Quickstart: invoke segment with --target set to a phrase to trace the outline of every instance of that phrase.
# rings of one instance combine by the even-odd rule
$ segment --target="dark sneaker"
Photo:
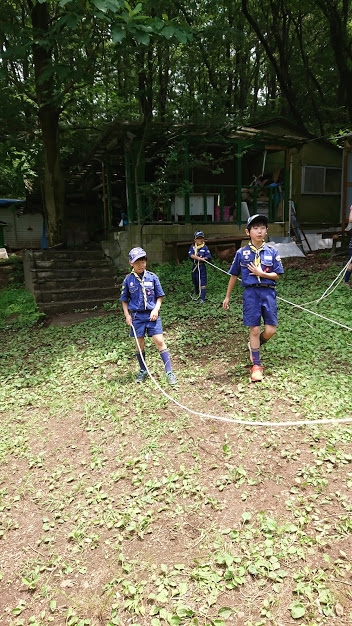
[[[258,382],[262,381],[263,377],[263,369],[262,367],[257,365],[253,365],[251,372],[251,381],[254,382]]]
[[[140,383],[144,382],[144,381],[148,374],[146,370],[140,370],[136,378],[136,383]]]
[[[177,383],[177,379],[175,375],[172,371],[171,371],[167,373],[167,375],[168,381],[170,385],[176,385]]]

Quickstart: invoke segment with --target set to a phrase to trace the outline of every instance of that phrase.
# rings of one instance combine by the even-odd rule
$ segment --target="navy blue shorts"
[[[243,297],[243,324],[246,326],[261,326],[261,317],[265,324],[277,326],[278,322],[276,295],[276,291],[277,290],[265,287],[244,288]]]
[[[150,321],[150,315],[151,311],[147,311],[145,312],[131,312],[132,319],[132,323],[134,327],[137,337],[144,337],[146,336],[151,337],[154,335],[162,334],[163,330],[160,316],[154,321]],[[131,327],[130,336],[134,337],[133,329]]]
[[[202,287],[203,287],[207,285],[207,272],[206,268],[204,264],[199,265],[201,266],[195,268],[192,272],[192,282],[195,289],[199,289],[199,282]]]

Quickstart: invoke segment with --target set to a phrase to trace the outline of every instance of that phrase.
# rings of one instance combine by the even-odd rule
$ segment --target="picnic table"
[[[208,247],[212,245],[234,244],[237,251],[241,246],[241,242],[245,240],[249,240],[249,236],[245,234],[240,234],[236,235],[223,237],[214,237],[206,238],[205,242]],[[194,243],[194,240],[174,240],[170,241],[166,241],[164,245],[172,246],[175,261],[178,265],[180,264],[179,255],[179,250],[181,247],[188,246],[188,247]]]

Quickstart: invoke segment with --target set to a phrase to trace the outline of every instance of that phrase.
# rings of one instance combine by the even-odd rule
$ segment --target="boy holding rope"
[[[131,327],[130,336],[136,336],[137,346],[136,356],[140,369],[136,379],[136,383],[142,383],[148,375],[145,365],[145,334],[153,339],[164,365],[169,384],[176,385],[178,380],[172,370],[170,355],[164,340],[161,320],[159,313],[164,293],[157,275],[146,270],[147,260],[146,252],[140,247],[135,247],[129,253],[129,260],[132,270],[125,278],[122,285],[120,298],[127,325]]]
[[[243,322],[245,326],[249,326],[249,343],[250,359],[252,363],[251,376],[251,382],[263,381],[263,372],[260,359],[260,347],[264,344],[275,334],[278,320],[275,283],[284,271],[278,251],[264,243],[264,238],[267,234],[268,218],[264,215],[256,214],[248,218],[247,223],[246,233],[250,238],[250,243],[238,250],[229,271],[230,277],[226,294],[223,304],[223,308],[228,310],[230,297],[240,273],[242,277],[243,295]],[[261,317],[264,321],[264,331],[261,333]]]
[[[192,275],[192,281],[196,297],[200,296],[200,304],[204,303],[206,299],[207,271],[204,259],[210,260],[211,254],[208,248],[205,244],[204,238],[204,234],[201,230],[194,233],[194,244],[189,248],[188,257],[193,260]]]

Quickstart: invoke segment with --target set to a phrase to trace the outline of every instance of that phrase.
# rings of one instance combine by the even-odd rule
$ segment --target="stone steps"
[[[49,315],[93,308],[102,308],[104,304],[117,302],[120,294],[120,287],[123,277],[117,279],[115,266],[105,257],[103,250],[99,249],[66,250],[51,249],[40,251],[32,251],[26,250],[24,256],[24,268],[26,287],[34,294],[39,310]]]
[[[38,303],[39,310],[43,312],[49,316],[57,315],[63,313],[71,313],[79,311],[84,311],[92,309],[103,309],[107,303],[112,303],[118,299],[120,291],[119,290],[117,296],[114,300],[103,298],[93,298],[89,300],[79,301],[65,300],[67,301],[55,302],[57,301],[42,303]]]
[[[54,274],[49,277],[37,277],[36,286],[39,290],[43,287],[46,291],[60,291],[65,290],[70,291],[75,290],[96,289],[107,288],[111,287],[111,273],[105,274],[100,277],[91,276],[87,278],[81,278],[79,275],[63,277]]]

